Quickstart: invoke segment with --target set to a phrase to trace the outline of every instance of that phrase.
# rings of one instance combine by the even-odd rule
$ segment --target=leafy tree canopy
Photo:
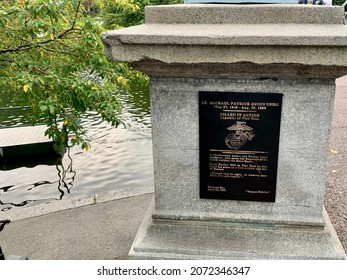
[[[99,8],[111,1],[53,0],[6,0],[0,2],[0,87],[5,88],[7,92],[13,92],[21,104],[29,106],[33,124],[43,119],[49,127],[46,134],[55,140],[57,150],[67,143],[68,135],[73,135],[70,139],[72,144],[79,144],[84,149],[90,149],[87,140],[79,120],[84,113],[91,110],[100,113],[102,119],[107,121],[116,126],[122,123],[120,116],[121,106],[117,97],[128,90],[133,80],[146,83],[146,77],[137,72],[133,71],[125,64],[109,62],[105,57],[103,45],[99,35],[103,31],[100,18],[91,16],[88,12],[89,4],[98,5]]]

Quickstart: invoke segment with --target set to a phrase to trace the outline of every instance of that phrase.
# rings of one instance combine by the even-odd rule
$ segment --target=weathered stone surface
[[[258,4],[240,5],[226,4],[222,5],[214,4],[197,4],[193,5],[180,5],[152,6],[146,7],[146,23],[152,24],[156,23],[165,24],[292,24],[343,24],[343,9],[339,6],[321,6],[299,5],[292,5],[280,4],[276,5],[268,4],[256,5]]]
[[[326,163],[329,141],[331,117],[331,111],[335,89],[334,80],[325,80],[299,81],[285,80],[217,79],[152,78],[151,85],[152,123],[155,179],[156,209],[153,216],[167,219],[224,220],[242,222],[307,224],[322,225],[322,209],[326,176]],[[198,91],[245,92],[278,92],[284,94],[280,135],[279,155],[276,203],[207,200],[199,198],[199,132]]]
[[[341,77],[347,73],[347,67],[333,65],[329,66],[319,65],[289,64],[275,63],[277,64],[259,64],[246,62],[232,63],[205,63],[189,64],[167,63],[151,60],[129,63],[132,67],[141,71],[152,77],[183,77],[187,78],[191,77],[206,78],[230,78],[265,79],[276,79],[280,78],[287,79],[334,79],[337,77]]]
[[[212,222],[207,223],[192,221],[177,221],[151,220],[153,203],[146,215],[128,256],[134,259],[252,259],[296,259],[327,259],[345,259],[345,254],[326,213],[324,212],[325,229],[310,227],[284,227],[262,224],[241,224]]]
[[[339,7],[323,7],[300,5],[177,5],[172,6],[154,6],[146,8],[146,24],[129,28],[107,32],[102,34],[103,39],[109,59],[116,61],[137,62],[156,61],[168,64],[194,65],[199,64],[229,64],[252,63],[260,65],[275,64],[296,64],[301,65],[337,67],[346,67],[347,57],[347,29],[343,22],[343,9]]]

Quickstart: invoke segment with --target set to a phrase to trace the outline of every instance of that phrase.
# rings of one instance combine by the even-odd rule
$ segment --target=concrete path
[[[2,248],[5,254],[14,255],[26,255],[29,259],[44,260],[98,260],[125,259],[139,228],[153,195],[150,194],[146,195],[137,196],[66,210],[31,218],[15,221],[8,225],[1,233],[1,242]]]
[[[346,252],[347,252],[347,169],[347,91],[347,76],[337,79],[337,88],[335,100],[335,107],[334,111],[331,135],[329,164],[328,167],[328,173],[326,195],[325,206],[341,242]]]
[[[4,231],[0,233],[0,242],[5,254],[27,255],[30,259],[67,260],[76,259],[83,260],[90,259],[94,260],[101,259],[125,259],[152,198],[154,194],[145,194],[98,203],[94,205],[76,207],[68,210],[63,210],[39,216],[16,220],[6,227]],[[332,129],[330,157],[328,169],[326,200],[325,205],[339,237],[347,252],[347,141],[347,76],[337,80],[337,91]]]

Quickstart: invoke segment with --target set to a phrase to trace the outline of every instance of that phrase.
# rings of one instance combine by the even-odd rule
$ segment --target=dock
[[[0,129],[0,161],[6,159],[22,157],[27,157],[33,155],[43,155],[50,154],[54,153],[53,141],[44,135],[47,127],[43,125],[34,126],[10,128]]]

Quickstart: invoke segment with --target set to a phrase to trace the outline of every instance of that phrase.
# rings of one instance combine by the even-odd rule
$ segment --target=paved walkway
[[[347,164],[347,75],[337,80],[337,90],[335,100],[335,106],[332,127],[330,148],[331,147],[329,162],[325,205],[331,220],[346,252],[347,252],[347,170],[346,172]]]
[[[2,248],[5,254],[16,255],[26,255],[29,259],[50,260],[97,260],[126,259],[128,253],[142,221],[153,195],[150,194],[137,196],[75,208],[32,218],[15,221],[8,225],[1,234],[1,242]]]
[[[94,204],[96,205],[83,206],[34,217],[16,220],[6,227],[4,231],[0,233],[3,251],[8,254],[26,255],[31,259],[78,259],[82,260],[87,259],[125,259],[152,198],[154,194],[145,194]],[[326,207],[338,235],[347,252],[347,174],[346,169],[347,159],[347,76],[338,80],[337,96],[332,129],[331,146],[326,197]]]

